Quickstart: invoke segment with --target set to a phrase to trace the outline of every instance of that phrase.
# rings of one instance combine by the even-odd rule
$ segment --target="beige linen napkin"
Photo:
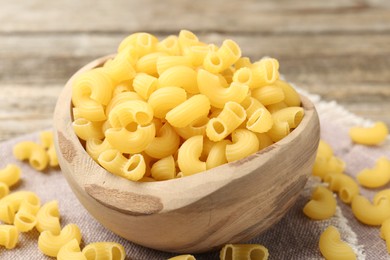
[[[302,208],[309,199],[313,187],[320,183],[317,179],[311,177],[295,204],[282,220],[264,233],[247,243],[260,243],[269,249],[270,259],[323,259],[318,248],[318,242],[321,232],[329,225],[334,225],[340,230],[342,238],[350,244],[356,253],[359,259],[389,259],[385,243],[379,236],[379,228],[366,226],[358,222],[352,214],[350,207],[339,200],[336,215],[329,220],[321,221],[311,221],[302,212]],[[78,201],[70,189],[60,170],[49,170],[43,173],[35,171],[27,164],[15,160],[12,155],[12,146],[18,142],[26,140],[38,140],[38,132],[0,143],[0,168],[5,167],[7,163],[14,163],[20,166],[22,170],[22,182],[11,191],[28,190],[36,192],[44,203],[55,199],[59,201],[62,227],[69,223],[76,223],[81,229],[83,238],[82,247],[87,244],[99,241],[113,241],[121,243],[125,248],[127,255],[127,259],[166,259],[175,255],[146,248],[125,240],[106,229],[93,218],[89,214]],[[361,169],[373,166],[376,159],[382,156],[390,157],[390,141],[379,147],[367,147],[352,144],[348,136],[348,130],[350,126],[370,123],[346,111],[340,106],[333,102],[323,102],[318,96],[306,94],[314,101],[320,116],[321,126],[321,137],[332,145],[336,155],[342,158],[347,164],[346,173],[355,176]],[[0,246],[0,259],[51,259],[40,252],[37,246],[39,232],[35,230],[30,232],[21,234],[17,247],[12,250],[6,250]],[[219,259],[219,252],[211,252],[203,254],[195,255],[197,259]],[[362,194],[371,198],[376,191],[361,189]],[[388,184],[385,188],[390,188]]]

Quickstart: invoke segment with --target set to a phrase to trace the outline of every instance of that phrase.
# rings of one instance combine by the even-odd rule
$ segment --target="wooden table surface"
[[[281,65],[280,70],[288,80],[313,93],[319,94],[326,100],[335,100],[356,114],[374,120],[383,120],[390,126],[390,0],[384,0],[263,0],[245,0],[237,1],[215,0],[182,1],[178,0],[160,1],[147,0],[143,1],[128,0],[106,1],[86,0],[82,1],[70,0],[53,1],[39,0],[0,0],[0,140],[8,139],[18,135],[50,127],[56,99],[66,81],[78,68],[95,58],[114,52],[121,39],[135,31],[147,31],[162,37],[172,34],[177,34],[180,29],[185,28],[195,32],[203,41],[219,43],[226,38],[232,38],[240,44],[245,55],[257,60],[265,55],[277,58]]]

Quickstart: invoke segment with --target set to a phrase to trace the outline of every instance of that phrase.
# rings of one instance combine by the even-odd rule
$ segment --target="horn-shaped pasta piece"
[[[383,190],[382,190],[376,193],[373,199],[373,204],[376,205],[380,202],[379,201],[383,199],[384,198],[388,198],[390,201],[390,189],[385,189]]]
[[[243,107],[239,104],[235,102],[228,101],[225,105],[223,109],[217,117],[210,120],[209,121],[206,128],[206,132],[207,136],[210,140],[215,142],[220,141],[229,135],[243,123],[246,117],[246,113]]]
[[[33,211],[36,213],[40,206],[40,200],[38,196],[34,193],[29,191],[17,191],[19,192],[14,192],[4,197],[0,201],[0,220],[8,224],[13,224],[15,217],[15,213],[19,211],[23,203]]]
[[[243,158],[255,153],[259,150],[259,143],[256,135],[252,132],[246,129],[238,129],[232,132],[232,144],[226,144],[226,158],[228,162],[232,162]]]
[[[78,242],[77,239],[73,239],[61,247],[57,255],[57,260],[71,260],[69,259],[76,260],[87,260],[86,256],[82,253]]]
[[[38,247],[43,254],[53,257],[56,257],[60,249],[71,240],[76,239],[77,243],[79,244],[81,240],[81,234],[79,228],[74,224],[70,224],[65,226],[58,235],[55,235],[49,231],[43,231],[40,235],[38,239]]]
[[[292,107],[296,106],[300,106],[301,102],[300,96],[298,93],[291,85],[284,81],[279,79],[280,80],[276,80],[273,85],[274,85],[282,89],[285,97],[284,102],[287,106]]]
[[[263,87],[254,89],[252,91],[252,97],[256,99],[260,102],[265,106],[266,106],[284,101],[285,95],[284,97],[284,93],[282,89],[276,86],[270,85],[268,85]]]
[[[179,33],[179,35],[178,39],[181,50],[183,51],[187,48],[193,46],[195,46],[201,44],[199,41],[198,37],[195,34],[188,30],[182,30]]]
[[[181,146],[178,151],[178,163],[180,170],[184,176],[192,175],[192,174],[204,171],[206,170],[206,163],[199,159],[201,155],[203,148],[203,136],[193,136],[184,142]]]
[[[174,179],[176,175],[176,168],[175,161],[172,155],[169,156],[161,159],[154,163],[151,169],[151,176],[156,180],[163,180]]]
[[[32,203],[27,200],[26,200],[21,203],[21,204],[19,209],[15,216],[14,223],[15,227],[21,232],[27,232],[31,230],[36,226],[37,222],[37,220],[36,215],[39,209],[40,205],[40,203],[36,201]]]
[[[161,128],[156,136],[146,148],[145,151],[146,154],[154,158],[161,159],[170,155],[173,155],[177,150],[179,146],[180,142],[180,138],[177,134],[173,128],[169,123],[165,123]]]
[[[123,92],[113,97],[107,106],[105,110],[106,114],[108,115],[114,107],[125,102],[135,100],[144,101],[144,100],[140,95],[135,92],[131,91],[126,91],[128,92]]]
[[[206,128],[209,121],[209,118],[206,116],[196,120],[189,125],[185,127],[181,128],[176,128],[174,129],[177,134],[181,137],[185,139],[188,139],[193,136],[197,135],[201,135],[205,136],[206,134]]]
[[[189,125],[195,121],[208,115],[210,108],[210,102],[206,95],[198,94],[191,97],[171,110],[166,114],[166,119],[172,126],[180,128],[185,127]]]
[[[338,191],[339,196],[342,201],[349,204],[353,199],[355,196],[359,194],[359,187],[355,180],[351,177],[347,175],[338,173],[328,173],[324,178],[324,182],[330,183],[329,184],[329,188],[333,191]]]
[[[82,250],[82,252],[87,260],[105,259],[110,260],[123,260],[126,258],[126,254],[123,246],[117,243],[111,242],[97,242],[89,244]]]
[[[365,197],[360,195],[356,195],[352,201],[351,207],[354,215],[358,220],[365,224],[374,226],[378,226],[382,224],[386,219],[390,218],[390,199],[387,197],[383,197],[374,203],[372,203]]]
[[[90,138],[86,140],[86,150],[89,155],[96,161],[97,161],[100,154],[105,151],[109,149],[113,149],[113,148],[107,140],[107,139],[102,140],[104,141],[94,138]]]
[[[103,139],[104,135],[102,127],[102,122],[94,122],[84,118],[78,118],[72,122],[72,127],[76,134],[80,139],[85,140],[90,139],[88,138]]]
[[[231,144],[231,140],[221,140],[221,141],[214,143],[211,148],[209,152],[207,157],[206,164],[207,169],[210,169],[226,163],[228,162],[227,160],[225,150],[226,152],[226,145]]]
[[[163,56],[167,56],[169,55],[165,52],[159,51],[160,52],[156,52],[148,54],[140,58],[137,62],[135,68],[137,72],[145,73],[150,75],[156,77],[158,76],[157,67],[157,62],[158,58]],[[160,42],[157,46],[158,50],[159,49],[161,45],[159,44],[163,42]]]
[[[128,53],[124,51],[119,53],[107,64],[103,67],[103,69],[112,80],[113,84],[114,85],[118,84],[122,82],[131,80],[135,77],[136,73],[131,60],[128,59]]]
[[[250,68],[244,67],[235,71],[232,78],[232,81],[235,82],[242,84],[247,85],[251,87],[252,85],[252,71]]]
[[[9,187],[10,187],[16,184],[20,180],[21,172],[20,168],[17,166],[13,164],[8,164],[5,168],[1,169],[0,170],[0,182],[4,183],[5,184]]]
[[[249,89],[247,85],[240,84],[233,81],[228,88],[224,88],[221,84],[218,76],[207,71],[202,69],[201,68],[198,72],[197,80],[198,86],[200,92],[208,97],[212,106],[219,108],[223,108],[225,104],[230,101],[240,103],[247,97]]]
[[[152,107],[155,117],[160,118],[165,118],[166,114],[171,110],[182,103],[187,100],[187,94],[185,90],[178,87],[174,87],[166,87],[157,89],[156,91],[151,94],[148,100],[149,105]]]
[[[174,35],[171,35],[166,38],[158,43],[157,46],[157,50],[162,52],[167,53],[170,55],[176,56],[181,54],[178,37]]]
[[[228,39],[224,40],[221,46],[216,52],[218,56],[222,59],[223,68],[222,70],[226,69],[235,63],[241,56],[241,50],[237,43],[232,40]]]
[[[48,231],[55,235],[59,234],[61,230],[60,221],[60,217],[58,205],[58,201],[54,200],[46,203],[40,208],[37,214],[37,222],[36,227],[39,232]]]
[[[387,137],[389,135],[389,131],[387,125],[383,122],[377,122],[371,127],[354,127],[350,128],[349,133],[350,136],[353,142],[360,144],[367,145],[378,145],[384,141]]]
[[[181,255],[170,258],[167,260],[196,260],[196,258],[192,255],[188,255],[189,254],[185,255]]]
[[[350,245],[343,241],[341,239],[339,231],[334,226],[330,226],[321,234],[319,242],[319,247],[322,255],[327,259],[353,260],[356,259],[356,255]]]
[[[157,78],[152,76],[145,73],[138,73],[135,77],[133,83],[133,87],[136,93],[140,96],[145,100],[147,100],[152,93],[157,89],[159,83]]]
[[[40,171],[46,168],[49,162],[49,157],[46,152],[44,148],[40,145],[30,141],[25,141],[17,144],[13,147],[13,154],[17,159],[22,161],[28,159],[31,166],[35,169],[39,171]]]
[[[109,121],[112,127],[116,128],[123,127],[128,127],[129,124],[134,123],[143,126],[148,124],[152,121],[153,117],[153,110],[151,106],[147,103],[143,101],[135,100],[127,101],[117,105],[113,107],[108,116]]]
[[[157,59],[157,65],[156,63],[158,75],[161,75],[167,70],[173,67],[179,66],[183,66],[190,67],[192,66],[191,60],[187,57],[183,56],[162,56]]]
[[[187,92],[191,94],[196,94],[200,92],[197,85],[197,75],[196,71],[192,68],[187,66],[175,66],[165,70],[160,76],[158,80],[159,86],[160,88],[164,87],[173,86],[180,87],[187,91]]]
[[[386,157],[382,157],[377,160],[374,168],[372,169],[364,169],[360,172],[358,173],[357,178],[358,182],[363,186],[371,188],[375,188],[383,186],[387,184],[390,180],[390,159],[389,161]]]
[[[16,245],[18,241],[19,234],[18,231],[15,226],[11,225],[0,225],[0,246],[4,246],[7,249],[13,249]]]
[[[257,88],[265,86],[272,84],[278,79],[279,79],[279,63],[276,59],[270,58],[264,58],[259,61],[254,63],[251,68],[252,68],[253,74],[253,87],[251,88]]]
[[[302,120],[304,115],[304,111],[302,107],[288,107],[283,109],[282,109],[272,114],[272,117],[274,121],[284,121],[288,123],[290,128],[296,128]]]
[[[221,249],[220,254],[220,259],[223,260],[237,259],[244,260],[267,260],[269,256],[268,249],[261,245],[257,244],[227,244]]]
[[[155,126],[153,123],[145,126],[137,125],[135,131],[130,131],[125,128],[111,128],[105,131],[107,141],[108,141],[111,146],[123,153],[127,153],[132,154],[139,153],[146,149],[153,140],[155,136]]]
[[[312,193],[311,200],[304,206],[303,211],[305,215],[312,219],[319,220],[327,219],[331,217],[335,214],[336,210],[337,203],[332,192],[326,188],[321,186],[319,186],[314,189]]]
[[[290,132],[290,127],[288,123],[284,121],[274,121],[271,128],[266,132],[274,142],[276,142],[282,139],[287,136]]]

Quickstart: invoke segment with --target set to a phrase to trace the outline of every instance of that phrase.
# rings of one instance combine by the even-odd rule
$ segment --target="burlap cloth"
[[[312,187],[320,183],[315,179],[310,179],[295,205],[285,216],[281,221],[264,233],[247,243],[259,243],[267,247],[270,253],[270,259],[322,259],[318,246],[319,235],[329,225],[335,225],[341,232],[342,238],[352,246],[359,259],[389,259],[385,243],[379,236],[379,228],[366,226],[358,222],[352,214],[350,207],[339,200],[336,215],[329,220],[321,221],[311,221],[302,212],[302,208],[309,199]],[[166,259],[175,255],[169,253],[161,252],[140,246],[125,240],[106,229],[93,218],[89,214],[78,201],[70,189],[60,170],[50,170],[44,173],[35,171],[27,164],[15,160],[12,155],[12,146],[18,142],[25,140],[38,140],[38,132],[0,143],[0,168],[5,167],[7,163],[14,163],[20,166],[23,174],[21,183],[11,190],[28,190],[36,192],[41,198],[42,203],[55,199],[59,201],[62,226],[71,223],[76,223],[81,228],[83,239],[83,245],[98,241],[113,241],[121,243],[126,249],[127,259]],[[365,167],[372,167],[378,157],[386,155],[390,159],[390,141],[379,147],[367,147],[352,144],[348,136],[348,128],[353,125],[358,125],[370,123],[348,112],[340,106],[333,102],[323,102],[318,96],[305,94],[315,103],[319,114],[321,123],[321,137],[333,146],[336,155],[342,158],[347,164],[346,173],[354,176]],[[38,250],[37,243],[39,232],[35,230],[30,232],[21,234],[17,247],[12,250],[6,250],[0,246],[0,259],[51,259],[46,257]],[[196,255],[196,259],[218,259],[219,252],[211,252],[204,254]],[[371,198],[376,191],[361,189],[362,194]],[[385,188],[390,188],[388,184]]]

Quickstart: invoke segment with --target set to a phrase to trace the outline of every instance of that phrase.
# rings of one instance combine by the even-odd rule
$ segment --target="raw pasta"
[[[82,250],[83,255],[85,256],[87,260],[96,260],[100,259],[102,260],[106,259],[115,260],[123,260],[126,258],[126,254],[124,249],[122,245],[117,243],[111,242],[97,242],[89,244]]]
[[[15,226],[11,225],[0,225],[0,246],[4,246],[7,249],[13,249],[16,245],[18,241],[19,234],[18,231]]]
[[[313,190],[311,200],[304,206],[303,211],[305,215],[312,219],[318,220],[322,220],[327,219],[331,217],[335,214],[337,205],[336,200],[332,192],[326,188],[321,186],[318,186]]]
[[[386,185],[390,180],[390,159],[389,161],[386,157],[382,157],[377,160],[375,165],[373,169],[364,169],[360,172],[358,173],[357,178],[358,182],[363,186],[371,188],[377,188]]]
[[[339,231],[334,226],[330,226],[324,230],[320,237],[319,243],[319,247],[322,255],[327,259],[342,260],[352,260],[356,259],[356,255],[350,246],[345,242],[341,240]]]
[[[387,137],[389,133],[389,131],[387,125],[383,122],[377,122],[371,127],[366,128],[364,127],[352,127],[349,132],[349,134],[352,140],[356,143],[366,145],[378,145],[384,141]]]
[[[223,260],[235,259],[250,260],[267,260],[269,256],[269,254],[268,249],[261,245],[257,244],[227,244],[221,249],[220,254],[220,259]]]
[[[5,168],[1,169],[0,170],[0,182],[4,183],[5,184],[9,187],[13,186],[14,185],[19,182],[21,174],[21,172],[20,168],[16,165],[12,164],[8,164]]]

